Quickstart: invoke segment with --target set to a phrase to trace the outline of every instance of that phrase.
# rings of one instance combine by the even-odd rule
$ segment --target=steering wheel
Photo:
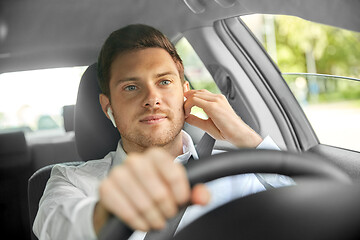
[[[224,237],[223,230],[215,230],[225,223],[232,225],[239,220],[230,217],[230,221],[224,221],[223,218],[229,218],[229,215],[241,216],[245,216],[244,212],[247,212],[248,216],[258,216],[257,221],[262,219],[269,220],[269,223],[273,222],[268,214],[259,213],[257,209],[269,200],[280,203],[294,202],[291,196],[296,196],[301,200],[305,200],[301,197],[304,193],[307,197],[309,194],[309,186],[311,195],[319,195],[319,189],[327,189],[332,186],[340,186],[339,189],[346,189],[346,187],[352,186],[350,177],[340,169],[320,158],[319,156],[307,153],[295,153],[283,151],[246,149],[248,150],[237,150],[214,155],[198,160],[190,162],[186,167],[189,181],[191,186],[223,177],[233,175],[249,173],[273,173],[310,180],[301,184],[289,187],[284,187],[262,192],[232,201],[204,215],[187,226],[175,235],[173,239],[208,239],[227,239],[230,237]],[[100,232],[99,240],[127,239],[132,234],[132,230],[130,229],[116,217],[112,217]],[[156,239],[163,240],[173,238],[168,233],[173,234],[174,230],[164,228],[163,234],[157,235]],[[234,233],[227,229],[232,234],[238,234],[242,232],[243,224],[234,228],[238,231]],[[256,208],[250,207],[252,202],[257,202]],[[275,212],[279,210],[279,205],[273,208]],[[262,227],[261,224],[251,223],[257,227]],[[211,221],[215,223],[215,228],[210,225]],[[360,214],[357,214],[359,217],[355,223],[360,221]],[[263,238],[269,238],[269,235],[263,235]],[[244,233],[241,237],[248,239]],[[234,213],[238,207],[240,212]],[[356,193],[360,194],[360,187]],[[305,202],[311,205],[309,200]],[[257,229],[254,232],[262,232]],[[297,229],[296,223],[293,227]],[[291,228],[284,232],[289,232]],[[244,222],[250,222],[245,219]],[[310,205],[310,210],[313,210]],[[303,235],[300,235],[303,240]]]

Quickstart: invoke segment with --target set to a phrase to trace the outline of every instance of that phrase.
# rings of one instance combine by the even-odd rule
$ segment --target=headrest
[[[120,138],[120,135],[116,128],[112,125],[111,121],[107,119],[101,108],[99,101],[99,95],[101,92],[97,79],[97,64],[93,64],[87,68],[82,77],[79,87],[76,106],[75,109],[75,138],[78,152],[83,161],[103,158],[108,152],[116,150],[117,144]]]
[[[74,121],[75,105],[65,105],[67,106],[63,106],[63,113],[64,127],[66,132],[74,131]]]
[[[1,133],[0,136],[0,160],[1,158],[0,165],[1,172],[3,175],[3,170],[7,170],[10,168],[15,168],[21,166],[26,165],[30,163],[30,155],[27,143],[25,137],[24,132],[20,131],[15,132]]]

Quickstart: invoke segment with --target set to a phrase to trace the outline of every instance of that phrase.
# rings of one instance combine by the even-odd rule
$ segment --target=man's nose
[[[149,87],[147,90],[146,96],[145,97],[143,106],[148,108],[157,107],[160,105],[160,95],[158,90],[153,87]]]

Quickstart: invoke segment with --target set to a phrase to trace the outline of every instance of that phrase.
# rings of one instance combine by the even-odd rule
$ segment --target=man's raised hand
[[[198,127],[210,134],[215,139],[228,141],[238,147],[254,148],[262,142],[262,138],[241,119],[234,111],[224,95],[220,94],[214,94],[206,90],[191,90],[184,93],[184,95],[187,99],[184,104],[184,108],[186,121],[190,124]],[[209,118],[206,120],[199,118],[194,115],[190,114],[191,109],[194,105],[203,109]]]

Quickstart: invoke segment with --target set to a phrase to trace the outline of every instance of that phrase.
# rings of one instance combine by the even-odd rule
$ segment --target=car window
[[[201,60],[191,45],[185,37],[183,37],[177,42],[176,47],[177,51],[181,58],[183,62],[184,66],[184,72],[186,77],[190,84],[193,89],[206,89],[211,92],[216,93],[220,93],[220,91],[216,84],[214,80]]]
[[[283,77],[304,111],[309,120],[321,143],[344,148],[360,151],[360,145],[358,139],[360,135],[360,38],[359,33],[307,21],[297,17],[277,15],[265,15],[255,14],[241,17],[246,24],[263,45],[282,73]]]
[[[0,74],[0,132],[5,132],[19,130],[23,130],[27,137],[58,135],[64,133],[64,123],[62,114],[63,106],[75,104],[79,82],[82,75],[87,67],[75,67],[69,68],[48,69],[27,71]]]
[[[221,93],[220,89],[217,86],[214,80],[201,60],[191,45],[185,37],[183,37],[177,42],[176,47],[177,51],[181,58],[183,62],[184,68],[184,73],[187,81],[189,81],[191,89],[205,89],[211,92],[216,94]],[[208,118],[204,111],[196,106],[192,108],[192,113],[198,116],[204,118]]]

